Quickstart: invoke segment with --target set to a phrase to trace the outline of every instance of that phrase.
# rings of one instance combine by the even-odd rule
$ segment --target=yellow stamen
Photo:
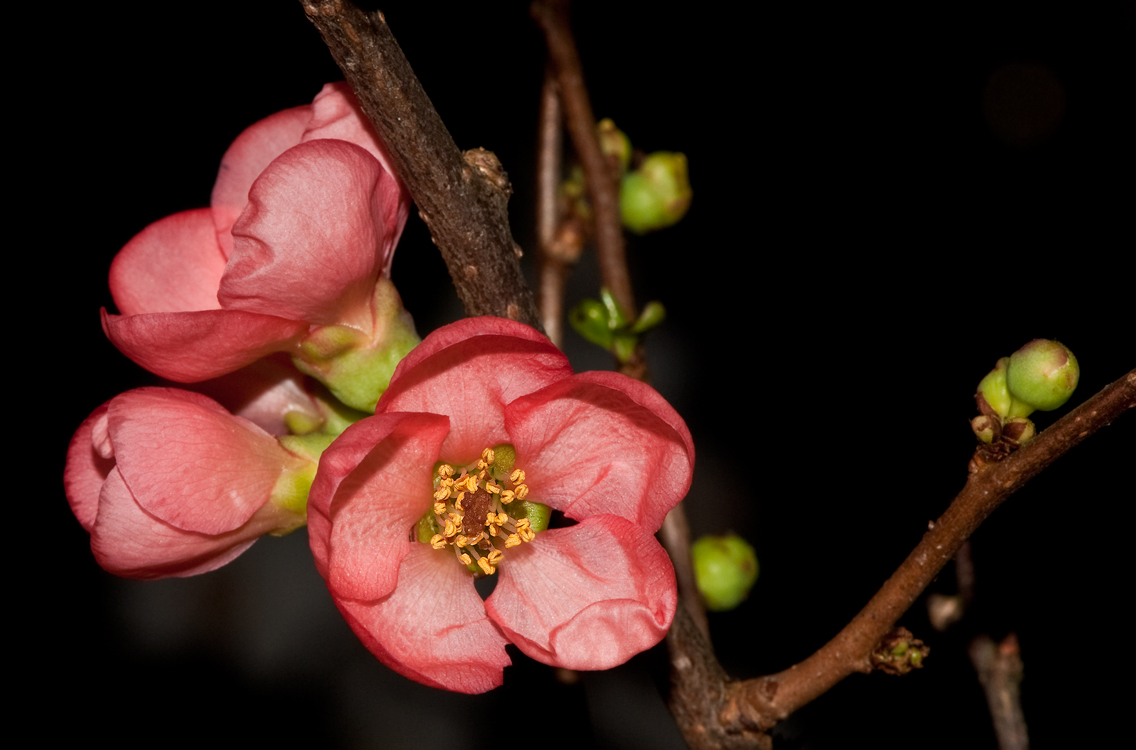
[[[434,499],[439,502],[444,500],[448,497],[450,492],[449,488],[445,487],[440,487],[433,494]]]
[[[520,484],[513,489],[517,498],[523,500],[527,497],[529,489],[527,486],[528,485]]]
[[[489,562],[487,558],[482,557],[477,560],[478,565],[486,575],[490,575],[494,573],[495,569]]]
[[[434,549],[443,549],[446,545],[446,541],[444,537],[440,534],[435,534],[431,539],[431,544]]]
[[[489,493],[494,494],[499,494],[502,492],[502,488],[491,480],[487,482],[486,488]]]
[[[511,490],[503,490],[500,496],[500,500],[503,504],[507,504],[511,503],[514,498],[514,492]]]
[[[525,478],[525,472],[519,469],[515,469],[510,476],[510,481],[516,484],[524,482]]]

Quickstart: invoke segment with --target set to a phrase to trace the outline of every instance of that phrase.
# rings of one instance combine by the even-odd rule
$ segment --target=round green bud
[[[673,225],[683,217],[690,206],[692,194],[688,176],[686,156],[681,153],[658,152],[648,155],[637,170],[624,176],[619,194],[623,225],[633,232],[641,234]]]
[[[1049,411],[1062,406],[1070,397],[1076,388],[1079,378],[1079,365],[1072,352],[1060,342],[1036,338],[1011,355],[1006,377],[1008,390],[1014,398],[1038,410]]]
[[[1027,418],[1021,417],[1014,417],[1007,420],[1003,427],[1003,436],[1008,439],[1013,440],[1023,446],[1035,437],[1036,433],[1036,428],[1033,422]]]
[[[754,549],[736,533],[723,536],[706,535],[697,540],[692,547],[693,568],[698,588],[708,609],[715,611],[728,611],[738,606],[748,595],[758,576],[759,566]]]
[[[981,415],[971,420],[972,429],[981,442],[986,443],[992,443],[995,433],[995,421],[990,417],[985,415]]]

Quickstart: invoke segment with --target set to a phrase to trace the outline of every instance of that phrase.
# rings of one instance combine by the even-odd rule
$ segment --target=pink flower
[[[340,611],[367,647],[389,667],[424,684],[473,694],[501,685],[506,643],[547,664],[575,669],[607,669],[658,643],[669,627],[676,607],[676,584],[670,560],[652,535],[690,487],[694,447],[684,422],[654,389],[619,374],[603,372],[573,374],[564,355],[533,329],[501,318],[466,319],[434,332],[400,364],[375,413],[347,429],[324,454],[309,499],[309,536],[316,563]],[[533,534],[525,520],[526,497],[560,511],[578,524]],[[486,572],[500,572],[496,588],[484,603],[475,591],[462,554]],[[487,447],[505,466],[490,465],[479,475],[479,458],[488,461]]]
[[[93,552],[100,565],[112,573],[136,579],[192,575],[213,570],[236,558],[264,533],[285,533],[305,524],[303,500],[316,463],[286,451],[271,435],[244,418],[231,415],[213,400],[199,394],[167,388],[144,388],[126,392],[96,409],[80,426],[69,447],[64,479],[67,498],[80,523],[90,532]]]
[[[394,249],[408,215],[409,198],[391,171],[383,148],[345,84],[327,85],[311,106],[290,109],[268,117],[243,132],[224,155],[210,208],[182,212],[153,223],[129,242],[115,258],[110,275],[111,290],[120,315],[103,312],[103,327],[113,343],[133,360],[157,374],[179,382],[194,382],[229,373],[275,351],[283,351],[303,359],[317,377],[326,376],[327,360],[346,350],[372,350],[386,346],[393,328],[402,336],[405,322],[398,296],[386,279]],[[379,393],[368,392],[361,408],[372,406]]]

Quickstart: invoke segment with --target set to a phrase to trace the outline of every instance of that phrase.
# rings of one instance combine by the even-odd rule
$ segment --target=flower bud
[[[981,442],[986,443],[991,443],[997,433],[995,421],[992,417],[985,415],[981,415],[971,420],[972,429]]]
[[[1007,356],[998,360],[995,368],[980,381],[977,392],[985,401],[994,412],[1003,417],[1009,413],[1012,402],[1012,397],[1009,392],[1006,383],[1006,371],[1009,360]]]
[[[648,156],[637,170],[624,176],[621,186],[620,201],[623,225],[631,231],[640,234],[670,226],[678,222],[685,214],[691,202],[692,192],[688,177],[686,156],[681,153],[657,152]]]
[[[625,173],[630,163],[632,148],[628,136],[622,131],[618,129],[610,118],[605,118],[597,124],[596,129],[599,142],[602,152],[613,164],[618,170],[617,174],[621,176]]]
[[[1008,389],[1014,398],[1038,410],[1049,411],[1062,406],[1074,392],[1079,379],[1079,365],[1071,351],[1060,342],[1044,339],[1034,339],[1009,357],[1006,379]]]
[[[733,609],[745,600],[758,575],[759,567],[754,549],[736,533],[723,536],[706,535],[697,540],[692,547],[693,566],[697,585],[708,609],[715,611],[727,611]]]

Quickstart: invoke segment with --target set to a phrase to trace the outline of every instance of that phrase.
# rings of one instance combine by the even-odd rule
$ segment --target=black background
[[[1033,337],[1058,338],[1075,351],[1084,372],[1073,406],[1132,367],[1132,14],[1130,5],[939,4],[896,12],[814,6],[728,11],[711,4],[672,13],[653,3],[620,3],[614,8],[580,2],[575,24],[597,116],[610,116],[645,150],[680,150],[688,154],[695,202],[680,226],[629,244],[638,298],[663,300],[671,317],[647,342],[654,384],[688,420],[699,456],[688,508],[696,533],[738,530],[756,546],[763,571],[749,602],[710,621],[720,658],[737,678],[774,672],[802,659],[839,630],[910,550],[965,481],[975,384],[996,361]],[[12,451],[13,478],[34,471],[33,489],[12,487],[13,610],[28,643],[15,649],[23,704],[42,716],[41,735],[63,741],[102,736],[123,747],[259,741],[327,747],[492,747],[575,741],[610,748],[682,747],[655,685],[666,685],[666,660],[661,648],[568,687],[516,651],[503,688],[478,698],[442,693],[398,677],[372,658],[342,623],[310,562],[305,533],[262,541],[232,565],[209,576],[147,584],[116,579],[97,568],[59,482],[68,438],[89,411],[121,391],[154,381],[109,345],[98,326],[110,260],[132,235],[164,215],[207,204],[220,155],[242,128],[275,111],[309,101],[338,71],[296,2],[243,2],[238,10],[121,1],[12,25],[39,49],[26,55],[8,112],[23,198],[16,213],[17,323],[9,330],[10,366],[25,382],[17,399],[36,459]],[[983,697],[964,654],[970,635],[1018,633],[1026,666],[1023,700],[1035,748],[1087,744],[1126,718],[1114,676],[1126,667],[1133,429],[1131,416],[1095,436],[1009,501],[974,535],[978,604],[958,633],[932,632],[922,600],[901,620],[933,647],[926,669],[904,678],[855,675],[789,720],[776,734],[782,747],[995,747]],[[514,183],[511,218],[518,241],[531,252],[534,138],[543,46],[522,2],[467,3],[456,9],[390,2],[385,17],[459,145],[495,150]],[[423,334],[462,315],[443,265],[415,215],[396,253],[392,276]],[[1065,101],[1050,132],[1028,137],[1050,97],[983,99],[990,82],[1033,70]],[[609,360],[570,333],[565,346],[577,370],[608,368]],[[570,297],[597,296],[595,263],[585,260],[571,282]],[[1018,129],[983,114],[1008,110]],[[950,569],[936,586],[951,592]]]

